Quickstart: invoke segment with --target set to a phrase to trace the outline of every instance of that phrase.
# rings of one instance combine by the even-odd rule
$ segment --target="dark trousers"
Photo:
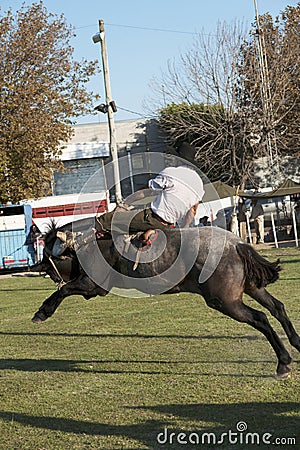
[[[127,211],[122,209],[106,213],[96,218],[96,230],[102,232],[107,233],[111,233],[111,231],[121,234],[133,234],[140,231],[146,231],[149,229],[159,229],[163,230],[167,228],[173,228],[173,225],[162,221],[150,208],[143,210],[138,210],[136,209]]]

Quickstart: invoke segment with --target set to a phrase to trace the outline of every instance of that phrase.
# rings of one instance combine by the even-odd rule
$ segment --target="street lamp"
[[[92,38],[93,42],[96,43],[100,42],[101,41],[100,32],[96,33]]]

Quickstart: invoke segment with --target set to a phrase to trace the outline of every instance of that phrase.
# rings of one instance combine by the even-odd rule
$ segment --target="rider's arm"
[[[126,198],[126,205],[131,205],[136,202],[145,198],[146,198],[157,195],[157,194],[153,189],[149,188],[143,188],[139,190],[130,195]]]
[[[194,205],[193,205],[187,213],[184,219],[182,224],[182,228],[187,228],[192,222],[195,217],[197,211],[198,205],[199,207],[199,202],[198,202]]]

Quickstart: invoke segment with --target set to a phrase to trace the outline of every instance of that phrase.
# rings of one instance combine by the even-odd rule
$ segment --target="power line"
[[[172,33],[176,33],[194,35],[199,34],[198,32],[194,32],[181,30],[176,30],[157,28],[147,27],[128,25],[121,24],[105,23],[106,26],[111,26],[116,27],[127,28],[143,30],[150,31],[154,31]],[[95,24],[91,24],[93,25],[88,25],[76,27],[73,29],[77,30],[87,28],[95,27]],[[202,33],[200,34],[204,34],[206,33]]]
[[[108,23],[107,25],[112,26],[127,28],[139,29],[142,30],[153,31],[166,32],[173,33],[188,34],[192,35],[197,34],[194,32],[178,30],[165,29],[148,27],[144,27],[127,25],[112,24]]]
[[[121,107],[118,105],[117,104],[117,108],[123,111],[140,116],[142,118],[150,118],[153,116],[148,116],[141,113],[137,112]]]

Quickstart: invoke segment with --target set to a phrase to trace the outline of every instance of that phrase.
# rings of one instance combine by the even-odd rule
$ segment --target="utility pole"
[[[106,47],[106,42],[104,26],[104,22],[101,18],[99,21],[99,33],[93,36],[93,42],[96,43],[100,42],[101,48],[101,52],[103,68],[106,99],[106,111],[108,115],[108,120],[110,140],[110,149],[112,160],[115,186],[116,202],[118,204],[122,203],[122,197],[120,179],[118,157],[116,138],[116,132],[114,120],[114,113],[117,109],[115,103],[112,98],[109,72],[108,59]]]
[[[260,22],[257,3],[257,0],[254,0],[254,5],[256,18],[257,28],[258,57],[261,82],[261,92],[263,115],[263,124],[266,130],[266,144],[270,159],[270,164],[272,172],[272,185],[278,176],[280,171],[279,167],[277,147],[275,131],[272,128],[270,131],[270,126],[273,126],[273,111],[271,99],[271,95],[268,66],[264,36],[260,26]]]

